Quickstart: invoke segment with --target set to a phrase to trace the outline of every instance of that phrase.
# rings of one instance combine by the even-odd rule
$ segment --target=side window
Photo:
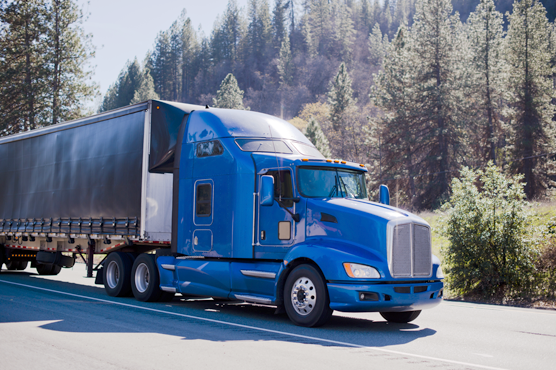
[[[197,185],[196,192],[196,217],[208,217],[211,215],[212,207],[212,188],[211,184],[204,183]]]
[[[200,158],[203,157],[214,156],[223,154],[224,150],[222,144],[217,139],[213,141],[209,141],[198,143],[196,147],[196,156]]]
[[[282,201],[287,208],[293,207],[293,190],[291,172],[288,170],[280,170],[278,171],[268,171],[267,175],[274,177],[274,184],[275,196],[285,198]]]

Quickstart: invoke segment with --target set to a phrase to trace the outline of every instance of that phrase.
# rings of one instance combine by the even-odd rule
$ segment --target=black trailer
[[[153,100],[89,117],[0,138],[0,268],[4,262],[8,269],[26,269],[29,260],[41,274],[57,274],[61,267],[72,267],[77,254],[88,252],[88,275],[92,276],[93,254],[126,249],[141,252],[170,246],[172,207],[172,172],[176,140],[180,126],[192,111],[206,108],[193,105]]]

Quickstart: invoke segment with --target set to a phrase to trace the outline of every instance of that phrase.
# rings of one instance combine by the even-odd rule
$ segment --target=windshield
[[[346,198],[367,199],[367,195],[365,183],[365,177],[363,172],[334,168],[312,167],[303,167],[299,169],[298,175],[299,189],[301,194],[306,197],[325,198],[337,197]]]

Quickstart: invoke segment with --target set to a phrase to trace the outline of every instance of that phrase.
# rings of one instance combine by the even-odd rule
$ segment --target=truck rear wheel
[[[19,261],[10,260],[5,263],[6,264],[6,268],[10,271],[13,271],[18,269],[19,265]]]
[[[399,323],[408,323],[414,320],[418,317],[421,312],[419,309],[418,311],[396,312],[380,312],[380,315],[385,319],[390,322]]]
[[[129,295],[131,288],[131,277],[132,259],[127,253],[119,252],[112,252],[107,257],[102,270],[103,272],[103,278],[105,289],[108,295],[116,297],[120,297]]]
[[[156,259],[155,255],[149,254],[140,254],[135,260],[132,270],[132,277],[131,288],[136,299],[140,301],[166,301],[171,299],[175,294],[165,292],[160,289],[160,285],[158,269],[156,263]]]
[[[61,270],[61,266],[60,266],[53,264],[49,264],[37,263],[36,268],[38,274],[41,275],[55,275],[59,274]]]
[[[322,275],[312,265],[300,265],[293,270],[287,278],[284,290],[284,306],[290,320],[296,325],[308,327],[314,327],[323,325],[330,317],[333,311],[329,306],[329,298],[327,289]]]

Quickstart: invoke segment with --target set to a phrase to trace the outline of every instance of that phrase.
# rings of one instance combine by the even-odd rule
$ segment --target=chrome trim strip
[[[161,286],[160,289],[166,292],[176,293],[176,291],[177,291],[175,287],[171,287]]]
[[[161,267],[164,269],[174,271],[175,269],[175,265],[167,264],[161,264]]]
[[[237,295],[236,293],[235,297],[236,299],[243,300],[247,302],[259,303],[266,304],[270,304],[273,302],[269,299],[245,295]]]
[[[275,279],[276,275],[276,273],[270,272],[261,271],[253,270],[240,270],[242,274],[246,276],[262,278],[271,279]]]

